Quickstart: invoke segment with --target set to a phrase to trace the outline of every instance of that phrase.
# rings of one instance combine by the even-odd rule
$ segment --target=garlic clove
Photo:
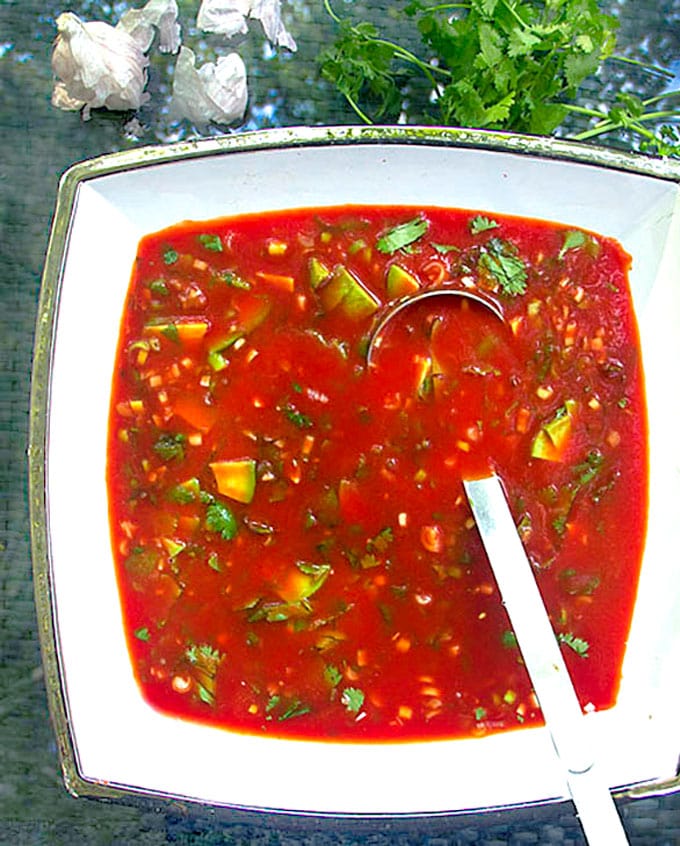
[[[53,96],[60,108],[67,102],[82,101],[88,113],[91,108],[103,107],[124,110],[139,108],[150,96],[144,92],[147,80],[146,69],[148,65],[148,59],[141,48],[129,34],[103,22],[84,22],[73,13],[68,12],[60,14],[56,21],[58,32],[52,55],[52,67],[60,87]]]
[[[237,53],[232,53],[218,59],[217,63],[206,63],[197,70],[195,65],[196,59],[194,52],[189,48],[183,46],[180,50],[175,68],[172,99],[170,110],[172,116],[178,119],[187,119],[199,129],[203,129],[211,122],[222,124],[229,124],[243,119],[247,102],[247,81],[245,64]]]

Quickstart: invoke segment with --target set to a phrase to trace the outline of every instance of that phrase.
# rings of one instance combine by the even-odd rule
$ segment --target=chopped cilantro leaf
[[[341,698],[342,703],[350,713],[358,713],[363,705],[365,697],[363,691],[357,688],[349,687],[343,690]]]
[[[480,707],[475,708],[474,715],[475,720],[480,721],[486,718],[487,712],[484,707],[478,706]]]
[[[159,455],[162,460],[166,461],[174,459],[180,460],[184,458],[184,443],[186,439],[182,433],[175,434],[164,434],[160,436],[154,445],[154,451]]]
[[[470,220],[469,226],[471,234],[476,235],[482,232],[497,228],[498,228],[499,224],[493,220],[481,215],[478,215]]]
[[[244,290],[248,290],[252,287],[251,283],[241,277],[232,271],[223,271],[219,276],[219,280],[231,287]]]
[[[422,237],[429,228],[429,223],[426,218],[420,216],[402,224],[398,225],[391,229],[379,238],[376,244],[376,248],[383,253],[391,254],[399,250],[409,246]]]
[[[198,237],[198,241],[207,249],[214,252],[222,252],[222,243],[219,235],[211,234],[200,234]]]
[[[590,646],[586,640],[576,637],[570,632],[566,633],[559,633],[558,638],[559,642],[564,644],[573,650],[578,655],[583,658],[587,658]]]
[[[148,627],[142,627],[134,630],[134,636],[138,639],[144,642],[148,642],[150,639],[150,633]]]
[[[209,556],[207,562],[209,567],[216,572],[221,572],[222,568],[218,556],[215,552],[211,552]]]
[[[439,243],[432,242],[431,245],[436,251],[443,255],[444,255],[450,252],[460,252],[460,247],[455,245]]]
[[[283,721],[297,717],[303,716],[311,711],[310,706],[305,705],[298,700],[293,700],[288,706],[282,714],[278,716],[278,721]]]
[[[265,711],[268,720],[272,720],[276,716],[277,721],[283,721],[309,713],[311,709],[308,705],[304,705],[299,699],[293,699],[287,704],[280,695],[276,694],[270,697],[265,707]],[[274,712],[281,707],[283,709],[281,713],[275,715]]]
[[[209,666],[215,668],[220,661],[222,657],[219,651],[215,649],[208,644],[201,644],[199,645],[193,645],[188,648],[185,653],[186,657],[191,664],[200,665],[205,667]]]
[[[324,678],[332,687],[336,687],[342,680],[342,675],[336,666],[330,664],[325,666],[324,671]]]
[[[238,527],[235,516],[227,506],[219,502],[214,502],[208,506],[205,521],[205,527],[210,531],[220,534],[223,539],[230,540],[234,538],[237,533]]]
[[[149,283],[149,288],[152,294],[157,296],[164,297],[168,295],[169,291],[167,285],[164,280],[160,279],[156,279]]]
[[[575,249],[584,245],[586,240],[586,234],[580,230],[570,230],[565,233],[563,244],[558,256],[559,259],[563,259],[564,255],[571,249]]]
[[[567,515],[562,514],[557,517],[552,521],[552,525],[555,530],[559,535],[563,535],[566,530],[567,520]]]
[[[394,537],[391,527],[385,527],[373,538],[368,540],[366,546],[369,551],[384,553],[393,541]]]
[[[580,486],[586,485],[589,482],[598,474],[604,461],[604,455],[598,450],[592,450],[587,456],[584,462],[575,466],[574,470],[579,477],[578,480]]]
[[[312,427],[313,423],[310,417],[299,411],[295,406],[288,402],[283,408],[283,412],[286,418],[296,426],[299,428],[308,428]]]
[[[510,242],[495,238],[491,238],[484,246],[479,261],[480,267],[492,276],[498,283],[503,293],[513,296],[526,293],[527,270],[524,262],[517,254],[516,248]]]

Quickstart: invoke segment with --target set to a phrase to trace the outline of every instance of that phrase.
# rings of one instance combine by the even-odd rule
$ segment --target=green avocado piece
[[[577,406],[576,400],[568,399],[553,417],[553,418],[543,425],[533,440],[531,453],[532,457],[553,461],[561,461],[563,453],[569,440],[573,426],[573,419]]]
[[[330,276],[330,270],[325,264],[315,257],[312,257],[309,262],[309,279],[312,289],[316,289]]]
[[[389,298],[399,298],[416,292],[420,287],[418,280],[409,272],[397,264],[391,264],[388,270],[386,284],[387,293]]]
[[[319,287],[318,291],[321,304],[325,311],[331,311],[337,308],[353,319],[360,319],[375,312],[380,305],[379,300],[363,286],[360,280],[343,265],[338,265],[324,283]]]

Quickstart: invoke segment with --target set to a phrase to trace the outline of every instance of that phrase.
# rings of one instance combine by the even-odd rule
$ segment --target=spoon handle
[[[524,548],[520,539],[499,478],[494,475],[485,478],[464,481],[464,488],[530,677],[557,754],[565,769],[566,780],[588,842],[608,846],[629,843],[609,789],[600,775],[594,757],[594,751],[586,736],[584,716]]]

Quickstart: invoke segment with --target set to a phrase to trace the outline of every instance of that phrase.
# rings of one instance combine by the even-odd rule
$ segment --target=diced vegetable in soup
[[[647,487],[646,425],[640,354],[627,277],[629,258],[616,242],[596,234],[545,222],[460,210],[352,206],[281,212],[179,225],[141,240],[121,330],[110,416],[108,479],[113,544],[131,656],[143,696],[163,712],[236,730],[288,737],[366,741],[468,737],[541,723],[541,714],[462,489],[462,479],[491,467],[504,479],[514,515],[584,708],[607,709],[615,702],[644,541]],[[385,329],[367,365],[369,332],[386,302],[444,285],[480,292],[497,304],[504,317],[461,297],[431,297],[405,308]]]

